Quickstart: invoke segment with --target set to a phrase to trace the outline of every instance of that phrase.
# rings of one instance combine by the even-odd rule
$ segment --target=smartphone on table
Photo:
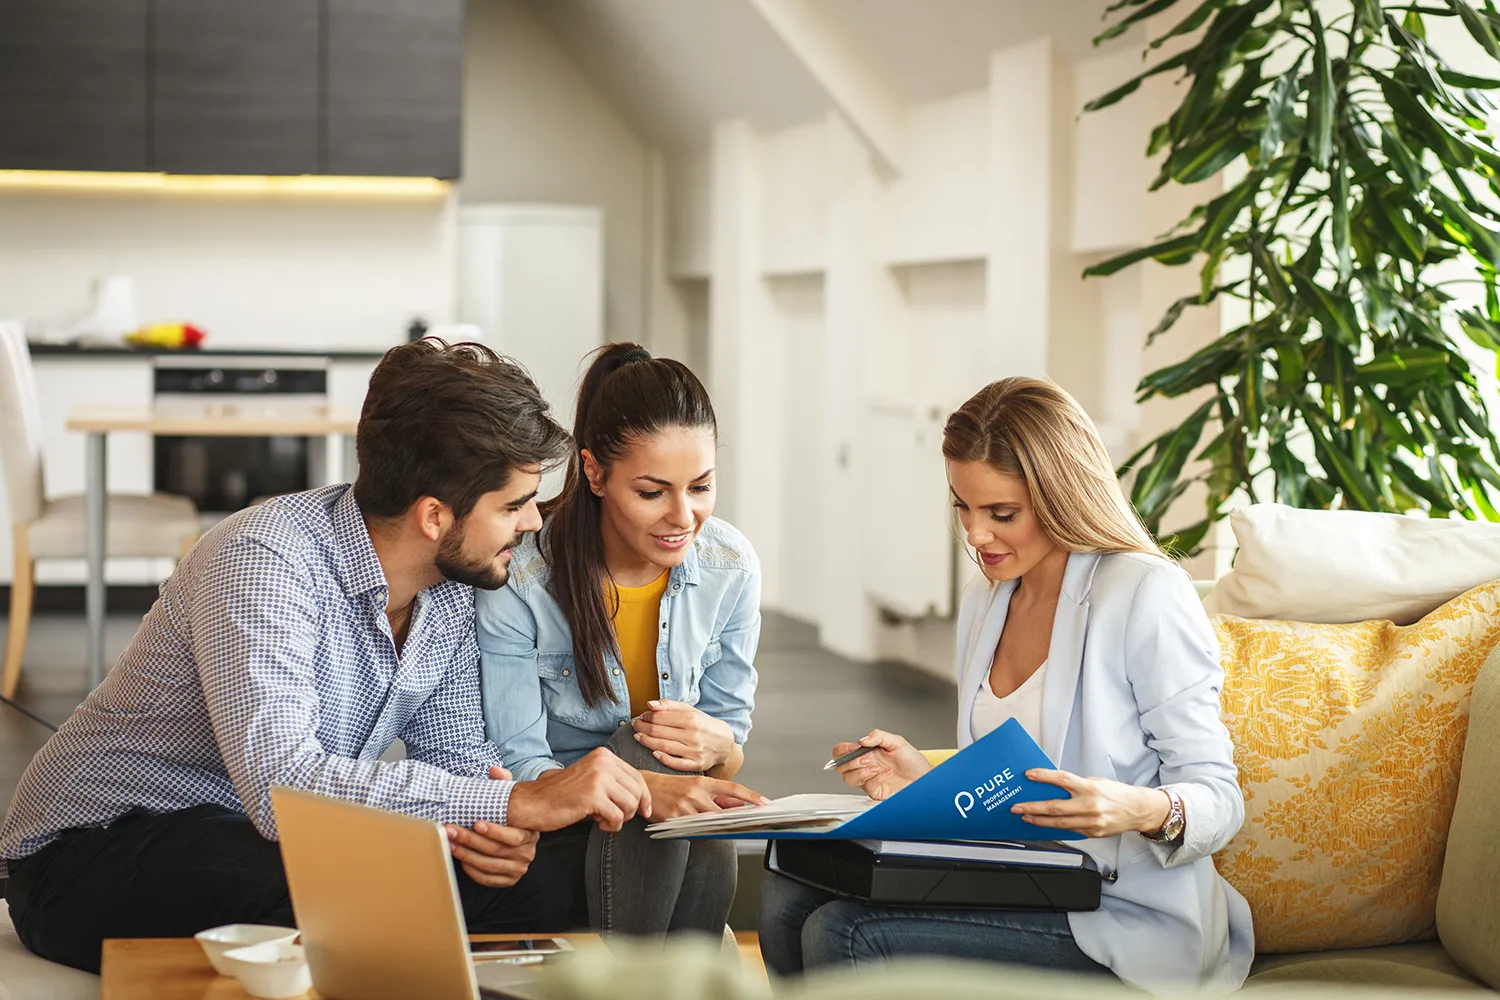
[[[551,937],[540,937],[498,941],[470,942],[470,955],[475,960],[500,960],[513,961],[533,959],[573,952],[573,946],[566,939]]]

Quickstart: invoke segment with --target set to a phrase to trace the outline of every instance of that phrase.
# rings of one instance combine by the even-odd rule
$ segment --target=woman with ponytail
[[[731,779],[742,765],[757,676],[753,664],[760,628],[760,567],[750,543],[734,527],[714,518],[716,418],[705,388],[683,363],[654,357],[636,344],[616,343],[597,351],[579,389],[572,452],[562,493],[542,506],[543,528],[514,549],[509,587],[476,595],[486,732],[517,781],[548,782],[581,757],[605,747],[641,772],[650,791],[650,811],[614,834],[589,828],[584,873],[590,923],[606,933],[647,934],[694,930],[720,935],[735,889],[736,860],[732,845],[721,841],[650,840],[645,823],[765,800]]]

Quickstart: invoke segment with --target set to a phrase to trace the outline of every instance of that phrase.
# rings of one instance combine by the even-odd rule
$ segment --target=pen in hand
[[[827,770],[841,767],[866,754],[882,748],[878,745],[862,746],[832,759],[825,764],[822,769]]]

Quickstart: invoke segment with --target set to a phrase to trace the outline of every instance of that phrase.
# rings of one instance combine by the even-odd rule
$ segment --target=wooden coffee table
[[[162,939],[108,939],[103,944],[101,975],[101,1000],[244,1000],[249,996],[234,978],[217,975],[196,940],[189,938],[166,938]],[[579,950],[603,945],[602,939],[595,933],[554,935],[568,939]],[[472,941],[512,940],[539,935],[473,935]],[[305,996],[317,997],[315,990]]]

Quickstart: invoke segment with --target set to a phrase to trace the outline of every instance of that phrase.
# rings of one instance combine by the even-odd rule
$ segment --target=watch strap
[[[1145,839],[1159,843],[1168,843],[1178,840],[1182,837],[1185,826],[1185,812],[1181,795],[1169,788],[1162,788],[1161,791],[1168,796],[1170,804],[1169,814],[1159,831],[1141,834]]]

